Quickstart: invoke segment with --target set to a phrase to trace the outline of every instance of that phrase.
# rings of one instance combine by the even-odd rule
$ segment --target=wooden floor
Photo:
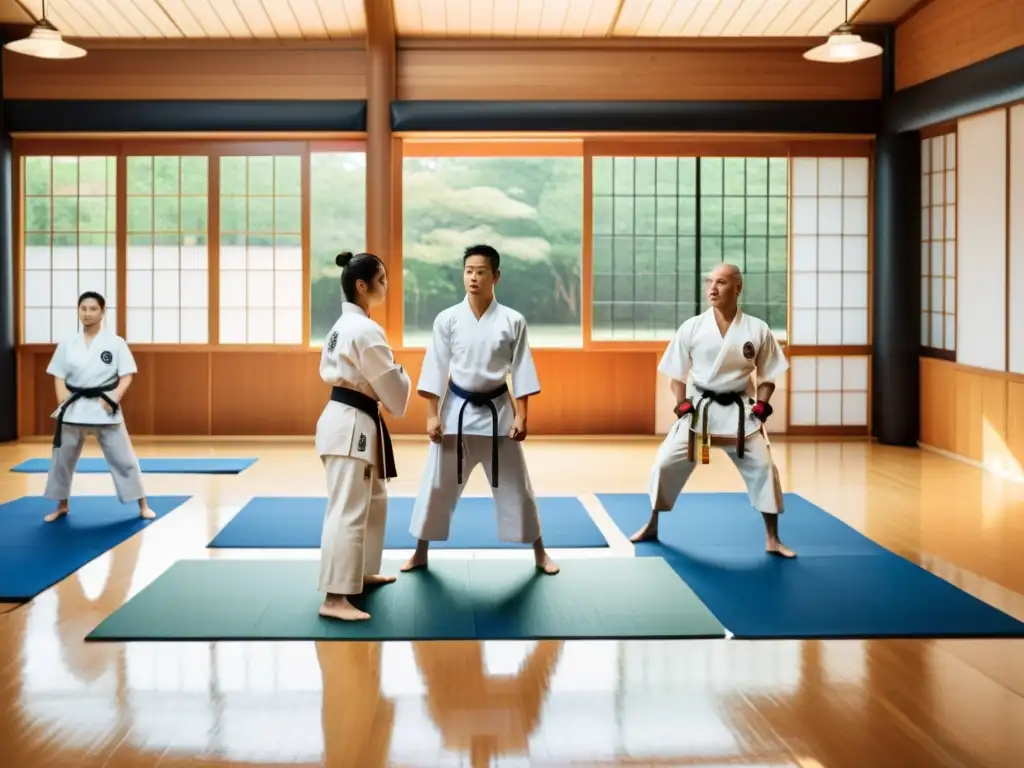
[[[353,766],[747,765],[812,768],[989,768],[1024,766],[1024,643],[1011,641],[722,641],[406,643],[181,643],[84,644],[83,635],[181,557],[317,557],[317,552],[207,551],[208,541],[252,495],[322,495],[324,479],[310,442],[170,443],[135,440],[141,456],[259,456],[257,465],[239,476],[148,475],[149,494],[192,494],[190,502],[24,606],[0,608],[0,767],[46,768],[316,765]],[[1015,616],[1024,619],[1024,488],[931,453],[859,443],[776,442],[773,447],[785,490],[799,492],[877,541]],[[631,550],[588,493],[644,490],[654,440],[537,441],[526,443],[535,489],[541,494],[580,494],[613,545],[609,552],[554,553],[560,557],[621,555]],[[47,455],[45,442],[0,446],[0,501],[42,492],[45,476],[9,473],[7,467],[27,457]],[[391,493],[413,495],[426,449],[420,440],[396,446],[401,473]],[[686,490],[742,490],[731,463],[719,452]],[[109,477],[89,474],[76,479],[76,494],[112,493]],[[468,493],[483,496],[489,489],[478,471]]]

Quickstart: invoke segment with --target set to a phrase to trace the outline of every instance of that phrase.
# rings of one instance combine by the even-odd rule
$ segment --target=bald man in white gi
[[[752,507],[762,515],[766,532],[766,552],[788,558],[796,554],[780,541],[777,519],[784,509],[779,475],[773,462],[764,423],[773,411],[770,402],[776,379],[790,367],[780,347],[766,322],[743,313],[737,306],[743,283],[741,271],[735,265],[723,263],[714,268],[706,281],[710,309],[684,322],[667,348],[658,369],[670,378],[678,418],[659,448],[650,476],[649,491],[652,513],[649,522],[630,539],[635,542],[658,539],[659,514],[671,510],[698,462],[708,464],[711,443],[721,446],[742,475]]]

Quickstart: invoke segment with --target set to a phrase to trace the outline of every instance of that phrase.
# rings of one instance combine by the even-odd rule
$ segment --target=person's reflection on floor
[[[414,654],[426,686],[427,709],[442,735],[445,748],[451,751],[469,752],[473,768],[486,768],[492,759],[502,755],[528,754],[529,738],[538,725],[543,704],[563,647],[562,641],[539,641],[515,675],[489,676],[486,671],[483,642],[469,642],[433,643],[427,642],[413,643]]]

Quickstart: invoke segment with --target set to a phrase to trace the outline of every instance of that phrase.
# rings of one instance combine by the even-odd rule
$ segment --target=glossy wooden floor
[[[324,481],[310,442],[152,443],[139,439],[136,446],[143,456],[259,456],[260,462],[240,476],[146,476],[149,493],[193,494],[189,503],[28,604],[0,614],[0,765],[11,768],[326,765],[332,766],[735,765],[816,768],[992,768],[1024,765],[1024,643],[1011,641],[645,642],[327,643],[84,644],[83,635],[181,557],[317,557],[315,552],[206,551],[205,544],[252,495],[321,495]],[[1024,488],[934,454],[855,443],[774,443],[785,490],[799,492],[881,543],[1019,618],[1024,618]],[[580,494],[613,544],[610,552],[556,553],[560,558],[628,554],[630,549],[588,492],[644,490],[655,441],[532,441],[526,444],[537,493]],[[46,478],[6,472],[12,463],[48,452],[44,443],[0,446],[0,500],[41,493]],[[426,447],[420,441],[399,443],[396,495],[414,494]],[[741,490],[740,480],[723,454],[715,452],[711,466],[697,472],[688,490]],[[75,493],[112,493],[106,476],[80,476]],[[473,496],[489,491],[480,472],[470,481]]]

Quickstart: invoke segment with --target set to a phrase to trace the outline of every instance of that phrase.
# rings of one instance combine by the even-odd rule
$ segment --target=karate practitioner
[[[488,245],[475,245],[464,252],[464,283],[467,293],[463,302],[441,312],[434,321],[432,338],[426,352],[416,392],[429,403],[426,430],[431,443],[411,523],[411,532],[418,540],[416,550],[402,571],[427,567],[429,542],[448,539],[453,512],[473,469],[481,462],[492,486],[498,521],[498,536],[503,541],[532,543],[536,567],[545,573],[556,574],[560,570],[544,549],[537,503],[528,474],[522,442],[527,436],[528,398],[541,392],[528,341],[526,321],[521,314],[497,302],[493,288],[500,278],[500,255]],[[507,380],[511,377],[511,397]]]
[[[390,435],[379,411],[379,404],[398,417],[406,412],[412,383],[402,367],[396,363],[381,326],[370,318],[370,311],[383,302],[388,288],[385,267],[376,255],[365,253],[354,256],[346,251],[335,259],[341,268],[342,313],[324,340],[320,365],[321,379],[332,387],[331,397],[317,422],[315,445],[325,470],[328,500],[322,532],[319,590],[327,594],[319,615],[342,620],[367,620],[371,616],[353,605],[348,598],[361,594],[366,586],[394,583],[395,576],[380,575],[387,510],[387,480],[397,476]]]
[[[712,308],[684,322],[665,352],[658,369],[671,378],[671,387],[676,399],[677,420],[659,448],[650,476],[649,490],[652,512],[649,522],[631,538],[635,542],[657,539],[659,514],[672,509],[682,489],[696,467],[698,451],[701,463],[708,464],[711,441],[722,446],[743,477],[752,506],[762,514],[766,531],[766,552],[790,558],[796,554],[781,542],[778,532],[778,517],[784,510],[778,473],[770,454],[769,444],[763,424],[772,413],[770,402],[776,379],[790,367],[768,324],[739,310],[738,299],[742,289],[742,275],[736,266],[723,263],[714,268],[707,281],[707,295]],[[756,391],[751,376],[757,374]]]
[[[55,419],[55,430],[50,464],[44,496],[58,501],[57,508],[43,519],[49,524],[69,514],[69,499],[73,477],[87,434],[95,434],[112,475],[117,496],[121,503],[137,502],[140,516],[145,519],[155,519],[155,514],[148,506],[142,483],[140,466],[125,425],[120,404],[137,371],[135,360],[124,339],[103,328],[105,301],[102,295],[92,291],[81,294],[77,304],[82,331],[58,344],[47,370],[54,378],[58,407],[50,416]]]

